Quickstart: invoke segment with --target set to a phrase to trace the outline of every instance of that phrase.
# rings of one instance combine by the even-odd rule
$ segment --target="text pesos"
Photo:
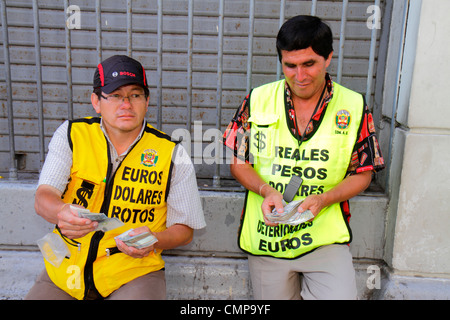
[[[273,176],[290,177],[293,175],[297,175],[305,181],[297,193],[298,196],[305,197],[312,194],[320,194],[324,192],[324,186],[308,183],[308,180],[325,181],[328,175],[327,168],[321,167],[292,165],[284,164],[279,164],[275,161],[272,165],[270,174]],[[295,148],[276,146],[275,151],[276,158],[281,159],[288,159],[297,161],[302,160],[310,163],[314,162],[323,163],[329,161],[329,151],[325,149],[318,149],[302,150]],[[287,185],[279,182],[268,181],[269,185],[275,189],[283,193]]]

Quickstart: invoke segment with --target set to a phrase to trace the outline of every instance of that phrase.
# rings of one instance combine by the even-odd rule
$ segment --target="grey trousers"
[[[258,300],[264,299],[281,300],[299,299],[310,300],[315,299],[319,300],[356,299],[357,295],[355,273],[352,261],[352,257],[348,245],[330,245],[319,248],[314,251],[299,258],[291,260],[260,256],[250,256],[248,258],[254,298]]]
[[[159,271],[153,272],[135,279],[119,288],[106,298],[108,300],[166,300],[166,290],[165,273],[163,269]],[[52,282],[47,273],[44,269],[37,279],[35,283],[26,296],[24,300],[75,300],[74,298],[58,287]]]

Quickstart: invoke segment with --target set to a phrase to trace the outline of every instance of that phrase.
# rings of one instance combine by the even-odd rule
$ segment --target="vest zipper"
[[[105,249],[106,255],[108,257],[117,253],[122,252],[116,247],[113,247]]]
[[[100,242],[104,235],[104,231],[96,231],[91,239],[90,246],[85,266],[84,274],[85,286],[85,290],[84,299],[91,299],[102,298],[101,294],[100,294],[96,288],[93,273],[93,264],[97,257],[98,249]],[[115,174],[121,165],[124,159],[122,161],[114,173],[111,172],[113,168],[110,149],[110,146],[105,136],[105,140],[107,147],[108,160],[108,164],[107,173],[105,179],[106,187],[105,185],[104,199],[100,211],[108,215],[111,198],[112,191]],[[133,147],[128,151],[128,155],[134,147],[138,142],[138,140]]]
[[[92,237],[91,240],[87,258],[86,261],[84,272],[85,290],[84,299],[93,299],[102,297],[98,291],[95,286],[93,274],[93,264],[97,257],[97,255],[99,244],[104,235],[104,231],[96,231]]]
[[[85,291],[84,295],[84,299],[94,299],[102,297],[96,288],[93,273],[93,264],[97,257],[98,249],[100,242],[104,235],[104,231],[96,231],[92,237],[90,243],[88,254],[85,265],[84,273]],[[111,162],[110,146],[105,136],[105,140],[107,147],[108,160],[108,164],[107,173],[105,179],[106,186],[105,187],[104,199],[101,208],[100,212],[104,212],[107,216],[108,213],[110,197],[108,196],[112,183],[110,182],[114,179],[111,176],[113,166]]]
[[[68,244],[72,246],[78,247],[78,251],[79,249],[80,251],[81,243],[75,240],[71,239],[68,238],[61,233],[61,231],[57,225],[55,227],[62,239]]]

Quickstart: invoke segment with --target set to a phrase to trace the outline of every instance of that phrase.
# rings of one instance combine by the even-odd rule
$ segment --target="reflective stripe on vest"
[[[321,194],[331,189],[344,179],[350,162],[353,149],[356,142],[363,113],[364,102],[362,96],[335,83],[333,97],[322,116],[319,128],[309,140],[303,142],[299,149],[299,142],[288,129],[284,101],[285,80],[282,80],[259,87],[253,90],[250,97],[250,109],[251,135],[248,140],[253,167],[268,184],[283,193],[292,175],[299,175],[304,181],[294,200],[300,200],[311,194]],[[336,243],[344,244],[351,242],[351,232],[347,219],[344,215],[339,202],[322,210],[313,221],[294,226],[281,224],[275,227],[264,225],[261,207],[264,198],[248,190],[239,235],[239,246],[243,251],[256,255],[265,255],[281,258],[296,258],[321,246]]]
[[[71,255],[57,268],[45,261],[47,272],[54,283],[75,298],[82,299],[92,291],[106,297],[122,285],[138,277],[163,268],[164,264],[160,250],[142,259],[135,259],[117,250],[114,237],[130,229],[146,225],[154,232],[163,231],[166,227],[166,199],[169,187],[172,155],[175,145],[168,136],[147,125],[141,138],[128,153],[114,174],[110,173],[108,144],[100,126],[100,118],[86,118],[79,120],[71,121],[69,125],[69,136],[73,154],[73,163],[69,182],[63,197],[64,202],[80,204],[94,212],[103,212],[124,222],[124,226],[105,232],[99,231],[90,233],[82,238],[71,240],[63,236],[62,237],[68,245]],[[61,235],[56,227],[54,233]],[[107,180],[112,182],[107,186]]]

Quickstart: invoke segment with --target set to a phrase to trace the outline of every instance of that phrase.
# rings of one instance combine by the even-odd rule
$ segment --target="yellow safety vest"
[[[358,136],[364,108],[363,97],[359,94],[334,83],[334,94],[322,116],[320,126],[310,139],[304,141],[301,145],[288,128],[285,107],[285,79],[253,89],[250,98],[250,116],[248,120],[251,124],[251,135],[249,139],[250,156],[255,169],[266,183],[283,193],[292,175],[299,175],[304,181],[294,200],[301,200],[312,194],[321,194],[331,189],[344,179],[351,159],[352,152]],[[261,208],[263,197],[248,190],[241,220],[238,243],[241,250],[254,255],[262,255],[290,259],[297,258],[321,246],[337,243],[342,244],[350,242],[352,237],[348,219],[344,216],[341,205],[337,203],[323,209],[312,222],[308,222],[295,226],[280,224],[276,226],[265,225]]]
[[[109,217],[115,217],[124,222],[124,226],[106,232],[100,231],[92,232],[81,238],[71,240],[61,234],[57,226],[53,232],[61,236],[70,250],[70,258],[66,257],[61,265],[57,268],[45,261],[47,271],[49,276],[56,285],[77,299],[85,299],[94,296],[106,297],[121,286],[138,277],[165,268],[160,249],[142,259],[133,258],[121,252],[117,249],[114,237],[130,229],[142,226],[148,226],[152,232],[159,232],[166,229],[166,201],[169,189],[172,164],[172,155],[175,145],[167,135],[147,125],[141,138],[128,153],[114,174],[112,174],[109,156],[109,146],[100,126],[100,118],[85,118],[69,122],[69,140],[73,153],[73,163],[69,182],[62,198],[65,203],[79,204],[93,212],[103,212]]]

